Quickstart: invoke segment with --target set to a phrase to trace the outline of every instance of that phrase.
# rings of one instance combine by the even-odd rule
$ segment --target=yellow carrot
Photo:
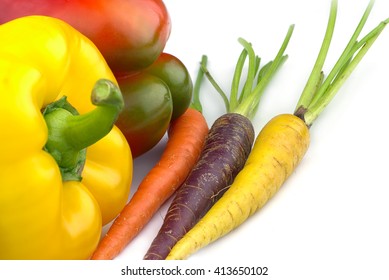
[[[294,114],[285,114],[277,116],[269,121],[256,138],[255,143],[244,167],[239,173],[228,190],[208,212],[172,249],[167,259],[185,259],[191,254],[228,233],[239,226],[250,216],[265,205],[268,200],[275,194],[302,159],[308,148],[310,140],[309,129],[314,121],[333,98],[335,94],[363,57],[389,21],[389,19],[385,20],[359,41],[358,38],[371,10],[373,2],[370,2],[362,18],[344,51],[325,80],[322,69],[332,36],[334,28],[337,9],[337,1],[333,0],[325,37],[317,59],[311,74],[297,104]]]
[[[248,158],[244,168],[237,176],[231,186],[215,205],[210,210],[198,224],[181,239],[168,255],[167,259],[183,259],[187,258],[189,254],[212,242],[231,231],[242,223],[251,215],[263,206],[277,191],[283,183],[286,180],[303,157],[308,148],[310,139],[309,129],[301,119],[291,114],[284,114],[273,118],[262,130],[256,139],[252,152]]]

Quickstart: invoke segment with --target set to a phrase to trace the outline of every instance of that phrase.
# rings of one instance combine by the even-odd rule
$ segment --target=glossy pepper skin
[[[0,5],[0,24],[15,18],[28,15],[45,15],[61,19],[70,24],[93,41],[105,58],[111,69],[114,73],[138,71],[152,64],[158,57],[163,50],[170,34],[171,24],[169,14],[162,0],[158,0],[46,0],[1,0]]]
[[[0,259],[88,259],[99,242],[102,225],[113,219],[125,204],[128,197],[132,173],[132,161],[129,146],[119,129],[111,126],[108,134],[86,149],[86,161],[79,180],[63,180],[59,166],[54,156],[45,150],[52,136],[48,121],[41,112],[50,104],[64,96],[81,116],[90,116],[99,109],[91,101],[91,92],[97,80],[106,79],[115,83],[115,78],[98,50],[89,40],[67,24],[57,19],[38,16],[19,18],[0,26],[0,125]],[[69,143],[79,145],[75,140],[79,135],[73,134],[77,137],[69,137]],[[86,138],[95,131],[84,130]],[[104,119],[104,114],[98,116]]]
[[[118,82],[122,91],[125,104],[124,109],[120,114],[116,124],[120,129],[126,138],[131,148],[133,158],[136,158],[145,153],[155,146],[162,138],[166,132],[170,122],[173,110],[173,106],[172,97],[168,86],[158,77],[142,72],[141,73],[124,79],[118,78]]]
[[[150,150],[160,141],[165,134],[169,126],[171,121],[177,118],[184,113],[189,106],[192,97],[193,85],[189,72],[183,63],[176,56],[163,52],[153,64],[137,74],[126,76],[118,77],[117,80],[122,92],[125,103],[124,109],[120,114],[116,124],[122,131],[130,145],[134,159]]]
[[[172,96],[173,103],[173,107],[172,120],[176,119],[184,113],[189,106],[192,99],[193,87],[193,83],[190,75],[186,67],[182,61],[177,57],[171,54],[167,53],[161,53],[157,60],[150,66],[142,71],[143,72],[157,77],[163,81],[168,86]]]

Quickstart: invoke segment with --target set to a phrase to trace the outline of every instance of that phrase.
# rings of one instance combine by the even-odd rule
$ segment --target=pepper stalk
[[[98,107],[93,110],[81,116],[74,107],[64,97],[48,105],[45,109],[43,113],[48,129],[48,139],[46,144],[44,150],[50,153],[56,161],[60,169],[63,181],[81,181],[82,177],[81,175],[86,159],[86,148],[95,143],[109,133],[124,106],[124,102],[119,88],[112,81],[105,79],[100,79],[96,83],[92,91],[91,98],[92,103]]]

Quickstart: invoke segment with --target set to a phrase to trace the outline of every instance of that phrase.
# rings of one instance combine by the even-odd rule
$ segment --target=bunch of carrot
[[[255,134],[251,119],[256,113],[263,92],[276,72],[286,59],[284,53],[293,32],[294,26],[290,26],[283,42],[274,60],[260,68],[260,58],[256,56],[250,43],[240,38],[239,42],[244,46],[237,65],[230,100],[223,94],[227,112],[218,118],[213,124],[208,134],[199,159],[180,188],[176,191],[173,201],[168,209],[162,225],[157,235],[150,246],[144,258],[148,260],[160,260],[165,259],[176,242],[199,221],[199,220],[225,192],[229,187],[237,174],[243,168],[254,142]],[[245,61],[249,57],[247,76],[241,91],[239,86]],[[208,75],[207,71],[203,72]]]
[[[274,195],[300,162],[308,148],[310,141],[309,129],[314,121],[329,103],[377,38],[389,20],[385,20],[359,41],[358,38],[373,6],[373,2],[370,2],[349,42],[330,73],[325,78],[322,70],[329,47],[334,29],[337,10],[337,0],[332,0],[329,19],[325,36],[319,53],[311,74],[297,104],[294,114],[283,114],[275,117],[268,122],[257,136],[254,146],[244,168],[239,173],[229,189],[196,225],[179,240],[168,255],[166,259],[184,259],[196,251],[221,237],[239,226],[250,216],[265,205]]]
[[[328,25],[321,48],[311,74],[303,91],[293,114],[284,114],[277,116],[268,122],[258,135],[253,146],[255,132],[250,120],[257,111],[259,102],[266,86],[287,57],[284,53],[293,31],[294,25],[290,27],[282,45],[274,60],[260,68],[260,59],[255,53],[250,43],[239,39],[244,48],[236,66],[229,99],[207,70],[206,57],[204,55],[195,88],[197,92],[193,108],[190,109],[170,127],[168,143],[160,160],[146,176],[129,202],[114,222],[91,259],[111,259],[118,255],[124,248],[142,229],[164,202],[175,193],[174,198],[168,210],[162,226],[146,254],[144,259],[183,259],[236,228],[250,216],[265,205],[275,194],[303,158],[310,144],[310,126],[328,104],[380,34],[389,20],[383,21],[359,41],[358,38],[373,6],[371,1],[344,51],[330,73],[325,77],[322,70],[334,31],[337,8],[337,0],[332,0]],[[198,94],[201,79],[204,73],[215,87],[222,97],[226,106],[227,113],[216,120],[209,130],[206,122],[202,114]],[[249,61],[247,76],[242,87],[240,82],[247,56]]]

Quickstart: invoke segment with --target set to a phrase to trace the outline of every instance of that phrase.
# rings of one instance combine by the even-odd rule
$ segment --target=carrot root
[[[172,123],[169,129],[169,138],[167,144],[159,162],[152,168],[142,181],[134,195],[114,221],[106,234],[100,242],[91,259],[113,259],[132,241],[149,221],[161,206],[174,192],[183,182],[197,160],[203,147],[208,130],[207,122],[201,113],[194,109],[188,108],[186,112]]]
[[[237,227],[242,223],[250,216],[264,206],[271,197],[273,197],[283,183],[290,175],[301,160],[308,149],[310,138],[309,130],[305,123],[299,118],[290,114],[284,114],[274,118],[265,126],[256,139],[253,149],[242,171],[238,174],[230,188],[212,208],[208,212],[172,249],[166,259],[174,260],[185,259],[195,252],[220,238]]]

